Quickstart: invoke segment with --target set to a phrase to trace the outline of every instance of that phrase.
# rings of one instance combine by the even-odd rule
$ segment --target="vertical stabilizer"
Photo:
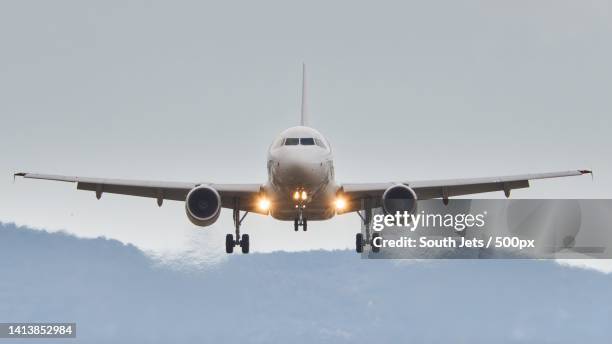
[[[307,113],[306,92],[306,67],[304,63],[303,62],[302,69],[302,89],[301,110],[301,114],[300,125],[302,126],[306,126],[307,124]]]

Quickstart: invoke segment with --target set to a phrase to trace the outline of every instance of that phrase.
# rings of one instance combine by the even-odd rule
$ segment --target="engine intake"
[[[413,189],[412,189],[407,186],[398,184],[390,187],[383,193],[382,199],[383,209],[385,213],[394,215],[398,212],[404,212],[413,213],[416,211],[417,201],[417,196]]]
[[[198,226],[208,226],[216,222],[220,214],[221,206],[221,199],[219,193],[213,188],[206,186],[202,186],[192,189],[187,195],[185,204],[187,216],[192,223]]]

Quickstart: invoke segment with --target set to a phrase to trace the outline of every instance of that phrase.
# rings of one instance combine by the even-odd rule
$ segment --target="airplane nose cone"
[[[285,181],[292,184],[299,185],[313,185],[321,182],[322,168],[321,163],[316,163],[296,160],[292,160],[281,163],[280,167]]]

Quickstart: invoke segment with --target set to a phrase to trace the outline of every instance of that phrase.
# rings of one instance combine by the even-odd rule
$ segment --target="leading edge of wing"
[[[407,182],[405,184],[413,188],[434,187],[469,185],[491,183],[499,183],[521,181],[527,181],[531,180],[553,178],[573,176],[577,176],[585,174],[592,174],[592,171],[588,170],[571,170],[569,171],[554,172],[530,174],[514,175],[494,177],[469,178],[459,179],[432,180]]]
[[[359,198],[367,196],[374,197],[379,197],[388,188],[394,185],[405,185],[414,189],[420,199],[444,197],[444,189],[461,188],[460,190],[449,190],[449,196],[463,195],[468,194],[504,190],[504,187],[511,189],[524,187],[528,187],[528,181],[531,180],[575,176],[593,173],[589,170],[571,170],[569,171],[529,174],[490,177],[455,179],[432,180],[418,181],[396,182],[374,183],[354,183],[342,184],[342,192],[353,197],[349,198]],[[469,187],[474,185],[474,189]]]
[[[220,193],[222,197],[242,197],[259,193],[261,189],[261,184],[221,184],[207,183],[154,181],[100,178],[83,177],[19,172],[14,174],[15,177],[77,183],[77,188],[81,190],[95,191],[100,193],[112,193],[136,196],[168,199],[173,200],[184,200],[188,192],[195,187],[205,185],[212,187]]]
[[[108,184],[126,186],[143,187],[162,188],[191,189],[196,186],[203,184],[201,183],[171,182],[138,180],[121,179],[103,178],[98,178],[71,176],[44,174],[28,173],[21,172],[13,174],[15,178],[17,176],[25,178],[46,180],[90,184],[101,184],[103,185]]]

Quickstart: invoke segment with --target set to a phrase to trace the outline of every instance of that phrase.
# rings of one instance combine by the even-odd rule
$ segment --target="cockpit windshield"
[[[288,146],[298,145],[315,146],[315,145],[322,148],[326,148],[326,146],[324,142],[317,138],[307,137],[305,138],[285,138],[283,144],[283,145]]]
[[[284,144],[285,145],[298,145],[299,143],[299,139],[297,138],[286,138]]]

